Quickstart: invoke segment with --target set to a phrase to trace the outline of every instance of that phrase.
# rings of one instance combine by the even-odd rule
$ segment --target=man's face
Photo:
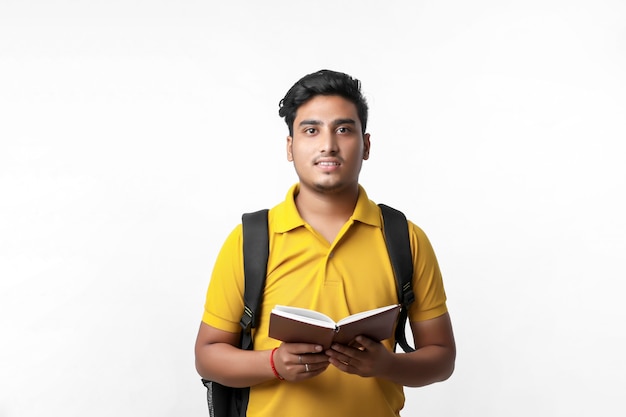
[[[318,95],[303,104],[298,108],[293,126],[293,136],[287,137],[287,159],[293,162],[302,187],[317,192],[339,192],[347,190],[353,191],[358,184],[358,179],[363,160],[368,159],[370,145],[369,134],[363,134],[355,104],[339,96],[330,96]]]

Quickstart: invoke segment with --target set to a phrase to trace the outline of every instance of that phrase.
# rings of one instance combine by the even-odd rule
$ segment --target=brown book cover
[[[350,344],[356,336],[361,335],[380,341],[391,338],[400,308],[400,304],[395,304],[351,315],[335,323],[331,318],[314,310],[278,305],[272,311],[270,316],[269,337],[286,342],[320,344],[326,349],[330,347],[333,342],[344,344]]]

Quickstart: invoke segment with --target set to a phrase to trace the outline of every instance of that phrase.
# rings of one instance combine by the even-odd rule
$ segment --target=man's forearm
[[[211,380],[227,386],[236,387],[246,387],[258,384],[274,378],[269,361],[269,357],[270,351],[251,351],[243,350],[226,343],[214,343],[200,347],[196,355],[196,368],[198,372],[203,378]]]
[[[414,352],[394,354],[387,372],[383,377],[399,384],[406,386],[419,387],[446,380],[450,377],[454,370],[455,356],[455,350],[451,348],[440,346],[426,346]]]

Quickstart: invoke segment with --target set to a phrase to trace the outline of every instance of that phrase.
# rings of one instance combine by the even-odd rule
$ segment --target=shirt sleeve
[[[242,249],[243,241],[241,225],[238,225],[227,238],[218,254],[212,273],[207,292],[205,306],[202,321],[208,325],[229,332],[238,333],[241,328],[239,324],[243,311],[244,304],[243,299],[243,291],[244,283]]]
[[[424,231],[413,223],[409,222],[410,228],[410,237],[413,254],[414,273],[413,280],[413,289],[415,296],[415,301],[411,306],[409,310],[409,321],[422,321],[432,319],[447,313],[446,296],[441,273],[435,253],[429,240]]]

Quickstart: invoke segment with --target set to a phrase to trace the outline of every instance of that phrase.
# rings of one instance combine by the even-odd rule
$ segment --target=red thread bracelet
[[[281,380],[285,380],[284,379],[277,371],[275,367],[274,358],[274,354],[278,347],[277,347],[273,349],[270,355],[270,362],[271,368],[273,372],[277,379]]]

